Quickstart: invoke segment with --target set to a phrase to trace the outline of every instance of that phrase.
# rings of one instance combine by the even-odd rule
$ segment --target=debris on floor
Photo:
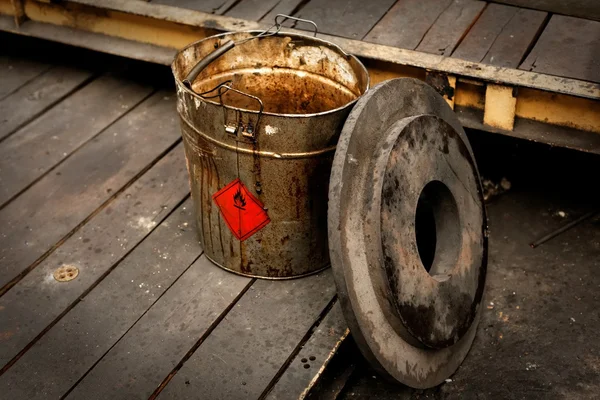
[[[511,189],[512,184],[507,178],[503,177],[499,182],[495,182],[489,179],[483,179],[482,182],[484,194],[483,193],[484,201],[487,203]]]

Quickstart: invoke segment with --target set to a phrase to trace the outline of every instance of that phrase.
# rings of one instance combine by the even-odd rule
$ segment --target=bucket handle
[[[227,40],[218,48],[200,60],[190,71],[183,80],[182,82],[188,89],[192,90],[192,84],[203,70],[211,63],[237,45],[242,44],[250,40],[271,36],[279,33],[282,27],[282,23],[289,19],[313,25],[314,29],[314,37],[316,37],[318,33],[318,26],[314,21],[295,17],[283,14],[277,14],[274,20],[274,25],[257,35],[252,37],[243,39],[236,42],[232,40]],[[283,22],[278,20],[283,17]],[[271,31],[274,27],[275,31]]]
[[[283,14],[277,14],[275,18],[275,22],[274,27],[278,28],[277,29],[275,33],[278,33],[282,27],[282,23],[286,21],[287,19],[291,19],[300,22],[306,23],[312,25],[314,28],[313,36],[316,37],[318,33],[318,28],[317,24],[313,21],[312,20],[299,18]],[[284,18],[282,22],[277,21],[280,17]]]
[[[227,80],[222,82],[210,90],[197,94],[204,99],[209,99],[219,97],[221,105],[222,107],[223,105],[222,95],[226,94],[227,92],[232,91],[257,101],[260,105],[257,119],[254,125],[250,120],[247,124],[243,124],[241,121],[236,124],[227,124],[227,120],[226,116],[227,110],[224,106],[224,121],[225,131],[230,134],[237,136],[238,132],[244,137],[254,139],[264,110],[264,104],[260,98],[234,88],[229,85],[233,82],[231,80]],[[210,95],[210,93],[217,91],[217,94]]]

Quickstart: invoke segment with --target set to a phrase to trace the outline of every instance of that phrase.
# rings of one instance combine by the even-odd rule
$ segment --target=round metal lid
[[[468,140],[458,120],[443,98],[424,82],[404,78],[387,81],[375,87],[359,100],[347,119],[338,144],[331,174],[328,218],[331,261],[340,301],[353,336],[364,355],[377,369],[404,384],[418,388],[436,386],[453,373],[467,354],[475,334],[485,282],[487,255],[486,215],[478,172]]]

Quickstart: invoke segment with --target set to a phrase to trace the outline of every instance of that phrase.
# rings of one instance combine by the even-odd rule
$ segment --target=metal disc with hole
[[[470,145],[458,119],[442,97],[426,84],[414,79],[403,78],[387,81],[375,87],[359,100],[347,120],[338,143],[331,175],[328,218],[331,262],[342,308],[354,338],[365,357],[383,374],[411,387],[426,388],[440,384],[456,370],[465,357],[473,341],[481,309],[480,304],[485,284],[487,257],[486,217],[479,176]]]

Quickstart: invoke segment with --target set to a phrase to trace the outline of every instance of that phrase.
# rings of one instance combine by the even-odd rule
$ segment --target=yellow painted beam
[[[485,106],[485,84],[481,82],[470,80],[458,79],[456,84],[455,99],[455,105],[483,110]]]
[[[108,11],[79,5],[71,3],[57,4],[42,3],[32,0],[26,0],[24,4],[25,13],[30,20],[64,26],[126,39],[143,43],[147,43],[170,48],[181,48],[188,44],[216,33],[214,30],[200,27],[193,27],[163,20],[153,20],[135,15],[128,14],[116,11]]]
[[[514,96],[514,89],[506,86],[492,84],[488,84],[486,88],[484,112],[484,124],[493,127],[510,131],[512,131],[514,127],[515,113],[517,100]]]
[[[15,11],[13,3],[12,5],[12,0],[0,0],[0,14],[4,15],[15,16]]]
[[[594,101],[587,99],[560,94],[525,88],[519,88],[516,107],[516,115],[520,117],[534,120],[550,124],[568,127],[593,132],[600,133],[600,101]]]

